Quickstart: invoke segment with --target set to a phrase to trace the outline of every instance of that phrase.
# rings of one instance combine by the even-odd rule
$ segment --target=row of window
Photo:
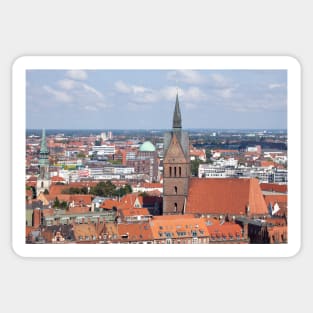
[[[178,167],[174,166],[174,167],[170,166],[169,169],[169,176],[172,177],[181,177],[182,175],[182,170],[181,166]]]

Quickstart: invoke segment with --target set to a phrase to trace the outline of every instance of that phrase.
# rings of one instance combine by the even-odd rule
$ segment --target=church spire
[[[182,122],[180,108],[179,106],[178,93],[176,95],[176,100],[174,113],[173,118],[173,129],[181,129],[182,127]]]
[[[46,144],[46,140],[45,129],[43,129],[42,132],[41,144],[40,153],[48,153],[47,145]]]
[[[40,148],[39,157],[39,162],[40,166],[47,166],[49,163],[49,152],[47,147],[46,140],[45,129],[43,129],[42,132],[41,144]]]

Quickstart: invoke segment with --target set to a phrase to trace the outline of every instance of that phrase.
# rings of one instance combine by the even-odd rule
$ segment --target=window
[[[177,186],[175,186],[174,189],[175,194],[177,195]]]
[[[177,212],[177,203],[175,201],[174,206],[174,211]]]
[[[170,232],[165,232],[164,235],[168,238],[172,238],[172,233]]]
[[[192,244],[198,244],[198,238],[192,238]]]
[[[177,176],[176,167],[175,165],[174,170],[174,176],[176,177]]]
[[[172,167],[169,167],[169,175],[171,178],[172,174]]]
[[[180,166],[179,169],[179,175],[181,178],[181,172],[182,174],[181,168]]]

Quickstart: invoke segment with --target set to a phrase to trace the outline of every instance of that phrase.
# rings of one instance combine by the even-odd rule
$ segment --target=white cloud
[[[73,80],[69,79],[63,79],[65,80],[61,80],[56,83],[63,89],[68,90],[69,90],[73,89],[77,87],[77,82]]]
[[[273,83],[274,84],[269,84],[268,87],[270,89],[275,89],[284,87],[284,85],[283,84],[279,84]]]
[[[101,99],[103,98],[103,94],[94,88],[86,84],[82,84],[83,89],[89,93],[96,95],[97,97]]]
[[[176,94],[178,93],[179,97],[181,97],[184,93],[183,89],[174,87],[175,86],[168,86],[170,87],[166,87],[160,90],[160,94],[163,99],[170,101],[175,101]]]
[[[76,80],[86,80],[88,76],[86,71],[82,70],[70,70],[68,71],[67,71],[65,75],[70,78]]]
[[[132,88],[126,84],[122,81],[118,81],[114,83],[116,91],[120,92],[121,93],[125,93],[127,94],[132,92]]]
[[[70,95],[65,92],[57,90],[54,89],[49,86],[45,85],[46,86],[43,86],[44,91],[45,91],[50,94],[54,96],[56,101],[58,101],[64,103],[68,103],[72,102],[73,99],[71,95]]]
[[[167,74],[167,78],[170,80],[174,81],[181,82],[189,84],[201,84],[205,82],[206,81],[205,77],[201,75],[198,71],[192,70],[177,70],[175,71],[171,71]]]
[[[181,99],[184,101],[195,101],[197,102],[205,99],[206,97],[205,93],[199,88],[197,87],[190,87],[185,89],[177,88],[173,86],[168,87],[164,88],[160,91],[160,93],[165,99],[170,101],[175,99],[177,92],[180,100]]]
[[[225,87],[229,85],[230,83],[223,75],[219,74],[215,74],[217,73],[213,74],[212,73],[211,77],[214,83],[217,87]]]
[[[186,89],[183,95],[183,98],[188,101],[200,101],[205,99],[206,97],[205,93],[200,89],[197,87],[189,87],[191,88]]]
[[[94,106],[90,105],[86,105],[82,108],[85,110],[90,111],[98,111],[98,108]]]
[[[159,98],[159,96],[156,90],[142,86],[138,85],[134,85],[128,84],[122,81],[118,81],[114,83],[116,91],[117,91],[121,93],[130,95],[130,101],[135,103],[139,102],[140,103],[151,103],[156,102]]]
[[[175,101],[176,94],[178,93],[180,100],[188,103],[186,106],[187,109],[193,109],[196,107],[196,103],[204,100],[208,97],[206,95],[200,88],[192,86],[188,88],[178,88],[174,86],[170,86],[159,89],[153,89],[142,86],[128,84],[122,81],[116,81],[115,84],[115,88],[117,91],[128,95],[128,103],[127,108],[130,110],[138,110],[143,107],[144,104],[148,105],[154,103],[161,102]]]
[[[232,98],[234,95],[234,91],[237,89],[233,88],[226,88],[224,89],[220,89],[216,91],[216,94],[221,97],[225,99]]]

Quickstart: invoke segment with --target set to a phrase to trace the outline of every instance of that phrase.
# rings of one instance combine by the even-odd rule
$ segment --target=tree
[[[116,190],[116,186],[110,181],[105,181],[107,182],[101,182],[99,183],[91,189],[91,193],[97,196],[107,197],[108,196],[112,196],[114,195]]]
[[[53,204],[53,208],[59,208],[60,206],[60,202],[58,198],[59,197],[56,197]]]
[[[194,176],[198,176],[198,171],[199,165],[204,163],[204,162],[198,159],[194,159],[196,160],[193,160],[190,162],[191,166],[191,175]]]
[[[80,151],[81,152],[77,153],[76,157],[80,159],[85,158],[86,157],[84,153]]]

